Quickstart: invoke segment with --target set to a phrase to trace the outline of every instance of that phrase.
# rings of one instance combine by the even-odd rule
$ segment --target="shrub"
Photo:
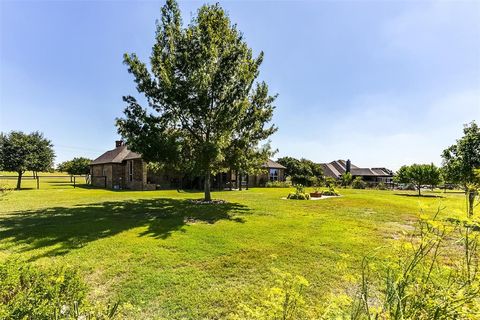
[[[0,319],[113,319],[118,311],[118,303],[112,306],[105,307],[100,305],[96,306],[90,305],[86,299],[87,288],[78,274],[75,270],[63,266],[51,267],[34,267],[30,264],[13,261],[8,261],[0,264]]]
[[[265,187],[274,188],[287,188],[291,187],[291,182],[289,181],[270,181],[265,184]]]
[[[352,188],[355,189],[364,189],[366,188],[366,184],[362,179],[361,177],[357,177],[353,180],[352,184]]]
[[[290,193],[287,197],[287,199],[298,200],[308,200],[310,199],[310,195],[307,193],[305,193],[305,189],[303,185],[299,184],[298,183],[295,187],[296,189],[295,193]]]
[[[325,186],[331,188],[329,187],[333,187],[337,185],[337,180],[331,177],[326,177],[325,180]]]
[[[310,195],[305,193],[301,194],[291,193],[287,196],[287,199],[298,200],[308,200],[310,199]]]
[[[377,184],[376,189],[381,190],[387,190],[387,188],[385,184],[386,183],[381,182]]]
[[[339,196],[339,195],[333,187],[330,187],[329,189],[322,192],[322,195],[325,196]]]

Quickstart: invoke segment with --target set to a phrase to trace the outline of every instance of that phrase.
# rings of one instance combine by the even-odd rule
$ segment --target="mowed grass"
[[[54,187],[37,190],[24,190],[12,193],[0,200],[0,259],[17,258],[40,264],[65,263],[78,268],[91,288],[90,296],[98,301],[115,301],[130,302],[135,308],[131,315],[132,319],[197,319],[202,318],[221,319],[238,310],[241,303],[254,303],[252,297],[261,297],[266,289],[274,285],[275,275],[270,271],[273,267],[297,275],[303,275],[311,284],[305,293],[306,304],[312,317],[320,314],[329,295],[343,292],[353,285],[345,280],[347,275],[358,274],[361,261],[364,256],[385,257],[392,253],[392,244],[400,238],[403,231],[411,229],[420,214],[434,215],[438,208],[443,208],[440,217],[464,217],[465,204],[463,193],[427,193],[437,197],[421,197],[407,196],[408,192],[340,189],[341,197],[315,201],[281,200],[291,190],[259,188],[241,191],[213,192],[213,198],[227,200],[225,205],[195,205],[186,200],[202,198],[201,192],[154,191],[150,192],[114,191],[66,186],[59,188]]]

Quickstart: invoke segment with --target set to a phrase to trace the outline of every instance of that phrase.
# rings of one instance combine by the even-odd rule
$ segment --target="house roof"
[[[135,152],[131,151],[124,144],[112,150],[106,152],[94,160],[92,161],[90,165],[104,164],[111,163],[120,163],[126,160],[139,159],[141,158],[141,155]]]
[[[323,168],[325,176],[330,177],[336,178],[340,178],[342,174],[346,172],[346,160],[337,160],[329,163],[325,163],[321,164]],[[392,176],[393,172],[391,170],[384,168],[360,168],[352,164],[350,164],[352,176]]]
[[[266,160],[268,161],[261,167],[267,168],[282,169],[287,169],[284,166],[270,159]]]

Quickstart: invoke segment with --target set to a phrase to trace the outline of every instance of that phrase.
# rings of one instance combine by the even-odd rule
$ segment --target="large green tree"
[[[443,162],[443,171],[447,182],[456,183],[460,184],[466,188],[468,184],[474,183],[476,181],[474,170],[480,168],[480,128],[474,121],[465,125],[463,130],[464,136],[457,140],[455,144],[444,150],[442,154]]]
[[[476,175],[476,170],[480,169],[480,128],[473,120],[471,123],[464,125],[464,136],[457,140],[455,144],[444,150],[442,154],[443,162],[443,166],[442,171],[446,180],[449,182],[460,184],[465,190],[468,203],[468,214],[469,216],[473,215],[474,201],[475,198],[478,193],[478,178]]]
[[[421,196],[421,190],[422,186],[426,185],[434,187],[440,183],[441,179],[441,174],[439,168],[433,164],[415,164],[408,166],[402,166],[396,173],[394,178],[396,182],[403,183],[409,183],[413,184],[418,191],[418,195]]]
[[[51,141],[45,138],[42,133],[34,132],[30,134],[26,134],[20,131],[13,131],[8,134],[0,134],[0,167],[4,170],[18,172],[17,189],[21,189],[21,182],[24,172],[28,170],[37,172],[46,171],[52,167],[55,156]]]
[[[89,159],[84,157],[76,157],[71,160],[65,161],[57,165],[57,170],[64,172],[66,172],[71,175],[84,175],[89,173],[90,171],[90,164],[92,160]]]
[[[156,38],[150,59],[151,69],[134,54],[126,54],[124,60],[129,72],[134,75],[138,92],[145,96],[148,103],[148,110],[143,108],[132,95],[124,97],[127,106],[124,111],[125,117],[117,120],[118,131],[134,151],[140,152],[147,161],[174,163],[186,170],[204,177],[205,200],[210,200],[210,176],[231,165],[249,169],[253,163],[245,160],[246,156],[264,158],[269,153],[257,145],[275,131],[275,127],[268,124],[272,118],[274,96],[269,95],[265,82],[255,83],[264,54],[254,57],[241,32],[232,24],[224,11],[218,4],[202,6],[187,27],[183,27],[177,3],[173,0],[167,0],[161,11],[161,20],[157,23]]]
[[[323,180],[323,169],[321,165],[310,160],[302,158],[298,159],[291,157],[282,157],[276,161],[286,167],[286,175],[291,177],[293,183],[296,184],[310,185],[312,181],[317,180]]]

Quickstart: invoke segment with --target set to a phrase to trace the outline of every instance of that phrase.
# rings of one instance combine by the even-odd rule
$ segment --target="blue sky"
[[[360,1],[312,1],[282,2],[230,1],[221,3],[255,52],[264,51],[265,57],[260,77],[269,84],[271,92],[279,94],[274,120],[280,129],[272,138],[272,145],[280,150],[277,156],[305,157],[320,162],[350,158],[354,164],[362,166],[385,166],[396,170],[401,164],[433,162],[439,164],[441,151],[461,136],[463,123],[480,120],[480,1],[421,2],[409,1]],[[94,158],[104,151],[112,148],[117,137],[114,119],[122,115],[123,108],[122,95],[135,94],[134,82],[122,62],[123,52],[136,52],[144,61],[148,59],[154,39],[155,19],[159,17],[159,9],[163,2],[105,1],[71,1],[27,2],[0,1],[0,131],[41,131],[54,142],[58,162],[77,156]],[[203,2],[180,2],[185,23]]]

